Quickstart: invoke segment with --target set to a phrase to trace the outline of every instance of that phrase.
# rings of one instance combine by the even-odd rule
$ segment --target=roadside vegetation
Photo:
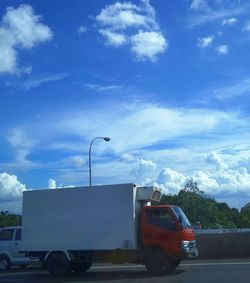
[[[178,195],[163,195],[160,204],[172,204],[180,206],[183,210],[189,219],[192,224],[195,228],[250,228],[250,203],[247,203],[240,211],[235,208],[231,208],[225,203],[219,203],[214,199],[208,196],[202,191],[198,187],[197,183],[190,178],[186,183],[183,189],[179,191]]]

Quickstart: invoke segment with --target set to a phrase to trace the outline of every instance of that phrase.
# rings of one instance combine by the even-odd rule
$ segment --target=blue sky
[[[239,208],[249,201],[250,191],[249,101],[250,85],[250,5],[250,1],[203,0],[162,1],[158,0],[126,1],[2,1],[0,5],[0,112],[1,116],[0,125],[0,188],[1,196],[0,209],[16,210],[20,206],[21,194],[24,189],[50,188],[66,186],[88,185],[88,149],[91,139],[97,136],[108,136],[112,139],[109,143],[99,140],[93,144],[93,184],[103,184],[131,182],[144,185],[154,184],[161,187],[166,193],[178,193],[187,178],[193,177],[204,191],[218,200]]]

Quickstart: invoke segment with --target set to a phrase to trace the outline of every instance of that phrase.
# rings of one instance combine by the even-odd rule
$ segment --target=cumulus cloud
[[[17,178],[17,176],[8,174],[9,173],[3,172],[5,173],[0,173],[0,210],[6,211],[7,210],[11,212],[21,212],[22,193],[26,190],[26,186],[20,182]]]
[[[226,25],[230,26],[234,25],[237,21],[237,19],[233,17],[232,18],[224,19],[223,18],[222,25]]]
[[[107,29],[100,29],[99,31],[105,38],[106,36],[106,44],[109,45],[116,47],[120,46],[127,42],[126,36],[124,34],[111,31]]]
[[[215,49],[215,51],[216,51],[218,55],[227,55],[228,53],[228,46],[226,45],[219,45],[221,46],[217,46]]]
[[[182,188],[183,189],[187,177],[180,173],[170,168],[164,168],[160,173],[158,177],[154,180],[154,184],[159,185],[159,187],[163,188],[165,193],[175,194],[179,192]]]
[[[56,189],[57,188],[56,181],[53,179],[49,179],[48,184],[48,189]]]
[[[205,48],[211,45],[213,41],[214,37],[212,36],[207,36],[209,37],[198,38],[197,41],[197,46],[201,48]]]
[[[129,46],[131,51],[135,54],[136,60],[148,60],[155,61],[156,57],[167,49],[167,41],[162,33],[156,20],[155,11],[151,5],[149,0],[141,0],[138,5],[133,4],[130,2],[117,2],[114,4],[106,6],[96,17],[96,20],[100,27],[99,32],[105,39],[107,45],[117,47],[123,46],[125,43]]]
[[[245,197],[250,197],[250,175],[247,168],[239,166],[239,164],[230,165],[226,163],[220,155],[214,152],[213,152],[206,157],[205,162],[209,162],[213,166],[209,169],[195,170],[191,174],[187,175],[168,167],[164,168],[159,172],[154,170],[159,167],[154,161],[150,160],[138,165],[137,169],[142,169],[142,174],[138,176],[142,184],[158,186],[163,189],[163,192],[167,194],[178,194],[179,191],[184,188],[185,182],[190,178],[197,182],[199,188],[207,194],[223,201],[227,200],[231,206],[236,206],[240,207],[246,203]],[[241,203],[235,202],[235,198],[240,199],[241,197]],[[153,175],[151,169],[153,169],[154,174]],[[140,170],[136,171],[140,174]]]
[[[143,185],[149,183],[151,183],[155,178],[157,174],[157,165],[152,161],[151,160],[139,159],[137,163],[138,163],[136,170],[135,169],[134,173],[137,178],[138,183],[142,184]]]
[[[137,60],[143,60],[150,59],[151,61],[155,61],[158,54],[162,53],[167,48],[167,44],[166,40],[163,35],[159,32],[145,32],[141,30],[139,32],[131,37],[132,46],[131,47],[132,52],[134,52]]]
[[[34,14],[33,8],[29,5],[20,5],[18,8],[8,7],[0,25],[0,74],[6,73],[13,74],[19,71],[17,64],[18,56],[18,51],[21,49],[30,49],[34,47],[40,43],[50,40],[52,38],[53,34],[49,27],[41,23],[42,17],[38,15]]]

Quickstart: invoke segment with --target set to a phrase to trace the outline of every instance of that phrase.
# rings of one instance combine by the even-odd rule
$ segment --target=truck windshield
[[[172,207],[172,209],[176,216],[179,220],[180,223],[183,228],[190,228],[192,227],[188,219],[180,207],[174,206],[176,207]]]

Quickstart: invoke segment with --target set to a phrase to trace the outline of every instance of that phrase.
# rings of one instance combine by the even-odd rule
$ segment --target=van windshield
[[[180,223],[183,228],[192,228],[192,227],[187,217],[180,207],[174,206],[176,207],[172,207],[172,209]]]

